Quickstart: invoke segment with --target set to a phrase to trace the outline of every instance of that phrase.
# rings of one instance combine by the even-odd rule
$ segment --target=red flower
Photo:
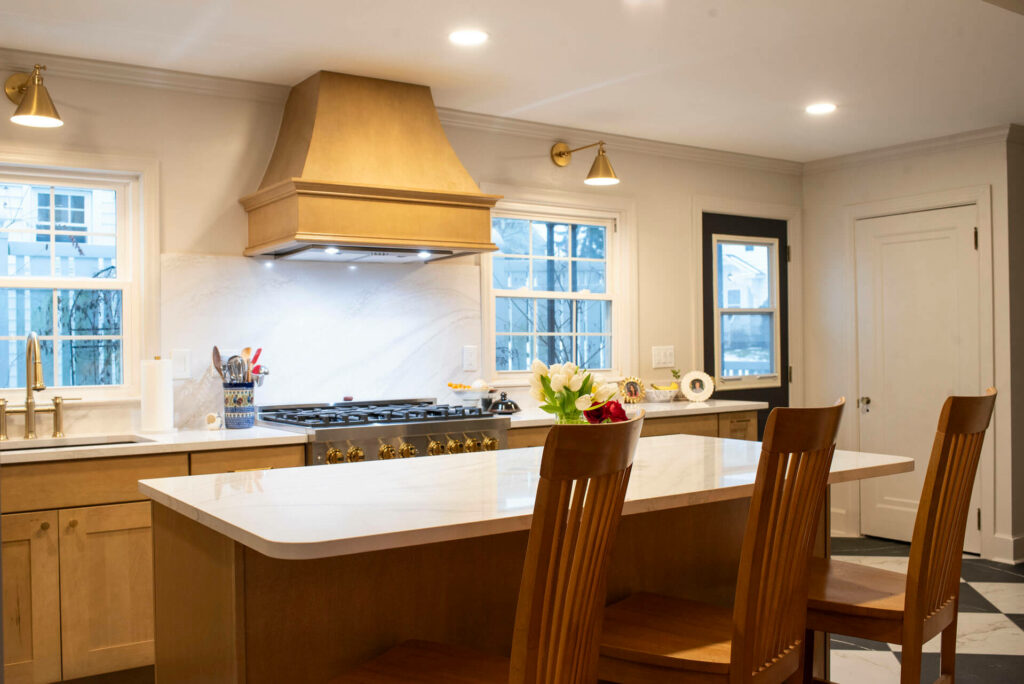
[[[589,423],[594,424],[598,424],[608,422],[624,422],[628,419],[624,410],[620,403],[616,401],[610,401],[596,408],[584,411],[584,416]]]

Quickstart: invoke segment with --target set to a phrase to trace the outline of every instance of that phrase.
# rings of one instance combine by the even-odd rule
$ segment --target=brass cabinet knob
[[[40,529],[44,531],[49,530],[51,524],[47,521],[43,521],[40,526]]]
[[[338,448],[332,447],[327,450],[326,455],[326,462],[329,464],[336,464],[344,461],[344,456],[342,450]]]
[[[348,462],[362,462],[365,458],[365,453],[363,449],[357,446],[351,446],[347,449],[345,460]]]
[[[78,523],[77,519],[72,519],[68,524],[69,528],[73,528],[77,527]]]
[[[498,440],[492,437],[485,436],[482,443],[483,450],[488,451],[494,451],[498,449],[499,445]]]
[[[396,458],[397,454],[395,449],[393,445],[389,444],[381,444],[378,451],[378,456],[380,459],[387,460]]]
[[[446,445],[446,449],[447,453],[451,454],[462,453],[464,445],[461,441],[457,441],[449,438]]]
[[[415,457],[418,452],[417,448],[413,445],[404,441],[400,446],[398,453],[401,458],[406,458]]]
[[[466,452],[476,452],[481,451],[481,441],[475,438],[467,436],[464,442],[464,448]]]
[[[431,439],[428,444],[427,449],[427,453],[430,455],[440,455],[444,453],[444,445],[439,441]]]

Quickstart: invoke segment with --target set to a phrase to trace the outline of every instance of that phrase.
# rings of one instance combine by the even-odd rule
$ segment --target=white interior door
[[[863,399],[859,408],[860,448],[864,451],[914,457],[916,464],[912,473],[866,480],[861,483],[861,529],[864,534],[906,541],[910,540],[941,404],[949,394],[980,394],[979,254],[975,247],[976,205],[971,205],[859,220],[856,225],[857,299],[860,395]],[[965,549],[977,551],[980,547],[980,536],[971,514]]]

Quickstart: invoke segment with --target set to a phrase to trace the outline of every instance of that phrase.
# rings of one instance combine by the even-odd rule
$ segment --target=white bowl
[[[667,402],[671,401],[677,394],[678,390],[666,390],[646,389],[644,400],[655,403]]]

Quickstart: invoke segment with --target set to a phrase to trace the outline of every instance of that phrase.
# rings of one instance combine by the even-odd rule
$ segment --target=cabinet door
[[[60,510],[59,515],[60,581],[63,675],[68,679],[150,665],[154,662],[153,627],[153,563],[150,502],[133,503]]]
[[[0,535],[2,546],[4,676],[0,678],[10,684],[54,682],[61,679],[59,586],[58,581],[58,546],[57,539],[58,515],[56,511],[0,515]]]
[[[757,412],[750,412],[724,413],[719,415],[719,437],[724,438],[757,441]]]

